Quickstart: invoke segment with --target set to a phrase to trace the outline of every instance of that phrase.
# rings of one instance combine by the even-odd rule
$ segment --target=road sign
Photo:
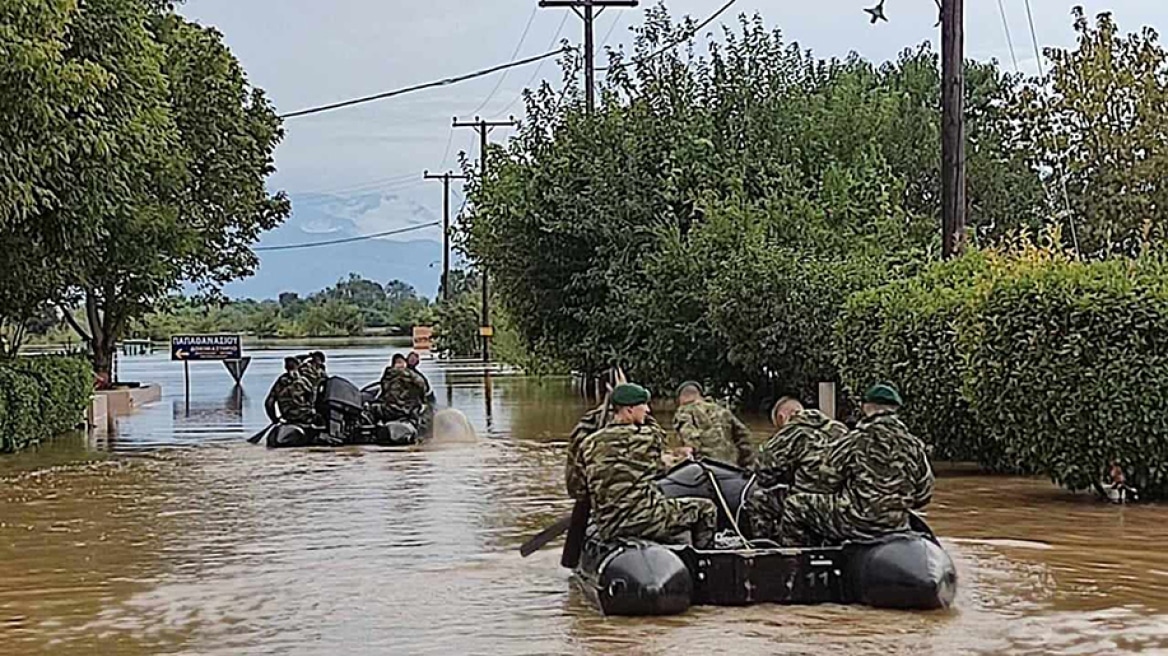
[[[480,336],[487,337],[493,337],[494,333],[493,327],[489,326],[482,326],[479,330]]]
[[[413,329],[413,350],[418,351],[429,351],[432,347],[432,341],[433,331],[432,327],[424,326],[415,326]]]
[[[240,359],[226,360],[223,363],[238,386],[240,384],[242,377],[246,371],[251,361],[251,357],[244,357]]]
[[[240,335],[181,335],[171,337],[171,361],[212,361],[239,360],[242,355],[242,344]]]

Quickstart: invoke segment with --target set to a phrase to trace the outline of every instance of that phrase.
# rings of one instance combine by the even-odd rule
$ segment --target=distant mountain
[[[260,252],[261,264],[255,276],[227,285],[224,291],[231,298],[275,299],[282,291],[292,291],[305,295],[331,285],[353,273],[384,283],[396,278],[409,283],[421,294],[432,298],[436,295],[441,275],[442,246],[440,227],[432,227],[395,236],[313,248]],[[292,195],[293,213],[282,226],[264,235],[257,246],[279,246],[357,237],[440,220],[432,211],[408,198],[390,193],[373,192],[343,196],[318,194]]]

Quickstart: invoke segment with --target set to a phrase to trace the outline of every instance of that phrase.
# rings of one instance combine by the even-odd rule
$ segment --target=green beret
[[[889,384],[878,384],[869,388],[863,397],[863,402],[883,405],[896,406],[898,407],[903,405],[903,401],[895,388]]]
[[[676,391],[676,396],[680,396],[687,388],[693,388],[697,390],[699,394],[703,394],[704,390],[702,386],[698,381],[688,380],[679,385]]]
[[[614,405],[621,406],[634,406],[648,403],[650,399],[650,393],[643,387],[639,385],[630,383],[625,383],[616,386],[613,390],[611,396],[611,401]]]

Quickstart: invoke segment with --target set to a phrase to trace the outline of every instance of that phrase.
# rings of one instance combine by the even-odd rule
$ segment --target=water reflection
[[[181,368],[159,358],[123,358],[123,375],[164,383],[163,402],[119,422],[112,440],[95,450],[81,437],[0,461],[0,642],[3,653],[134,656],[159,653],[420,654],[630,654],[717,653],[864,654],[1131,653],[1168,648],[1168,559],[1160,545],[1168,514],[1162,506],[1111,507],[1062,492],[1037,479],[951,475],[941,479],[928,518],[950,547],[962,579],[955,611],[909,614],[840,606],[701,608],[681,617],[652,620],[601,618],[571,585],[554,548],[521,560],[515,547],[569,508],[562,494],[562,441],[587,404],[563,378],[536,379],[484,373],[481,363],[424,362],[422,368],[441,400],[464,411],[484,440],[438,449],[349,448],[270,451],[242,441],[267,423],[261,404],[286,352],[259,351],[239,390],[214,367],[192,367],[191,414],[186,416]],[[329,369],[360,384],[376,380],[391,350],[354,349],[329,353]]]

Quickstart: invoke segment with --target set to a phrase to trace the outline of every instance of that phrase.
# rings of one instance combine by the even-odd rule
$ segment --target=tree
[[[1057,210],[1069,209],[1068,234],[1085,256],[1138,253],[1149,226],[1161,238],[1168,229],[1168,56],[1151,27],[1122,37],[1110,13],[1100,14],[1092,26],[1081,7],[1074,7],[1073,14],[1078,43],[1074,50],[1047,48],[1045,54],[1053,66],[1044,78],[1032,82],[1018,93],[1013,108],[1019,127],[1016,137],[1019,150],[1030,155],[1034,167],[1047,173],[1051,206]]]
[[[384,297],[390,307],[394,307],[406,302],[417,299],[417,291],[410,285],[400,280],[395,279],[385,284],[384,291]]]
[[[72,56],[97,62],[123,82],[102,95],[102,110],[92,119],[108,127],[114,148],[100,179],[74,189],[86,199],[77,206],[83,221],[97,227],[85,258],[71,266],[72,286],[84,300],[89,331],[73,325],[90,344],[98,376],[108,376],[115,345],[133,318],[141,316],[185,279],[212,293],[225,282],[252,272],[258,261],[251,247],[261,231],[275,227],[290,211],[285,197],[267,193],[264,180],[273,171],[272,152],[282,136],[279,120],[261,91],[249,86],[241,68],[217,33],[138,0],[93,0],[79,11]]]

